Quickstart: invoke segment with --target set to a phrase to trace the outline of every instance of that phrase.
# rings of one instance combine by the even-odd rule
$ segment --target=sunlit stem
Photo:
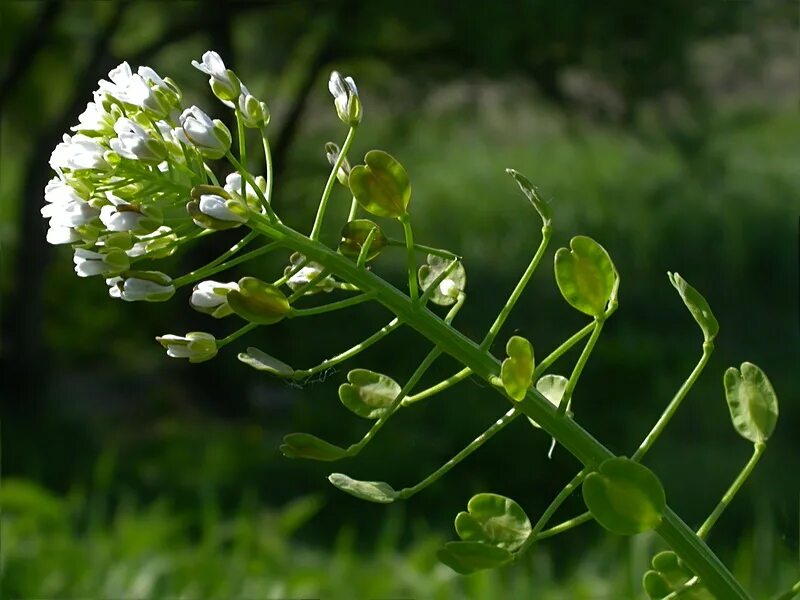
[[[409,215],[406,213],[399,219],[403,226],[404,233],[407,252],[407,261],[408,281],[409,295],[412,301],[417,300],[419,294],[417,284],[416,264],[414,252],[414,246],[413,235]]]
[[[446,324],[450,325],[461,308],[463,304],[466,299],[466,295],[464,292],[460,292],[458,296],[457,300],[452,309],[449,311],[444,320]]]
[[[610,313],[595,318],[594,327],[592,333],[575,365],[565,388],[563,396],[558,407],[558,414],[562,416],[565,414],[570,403],[572,395],[582,372],[595,345],[602,331],[603,326],[607,317]]]
[[[522,556],[539,538],[539,534],[565,500],[574,492],[591,470],[587,467],[578,472],[565,486],[557,495],[543,513],[532,529],[529,535],[525,541],[515,554],[515,558]]]
[[[592,516],[588,511],[578,516],[570,519],[548,529],[543,531],[537,536],[537,540],[540,540],[557,535],[592,520]]]
[[[684,593],[702,582],[700,580],[697,576],[694,576],[676,589],[672,592],[662,598],[661,600],[676,600],[685,597]]]
[[[231,268],[237,265],[268,253],[281,246],[281,242],[273,242],[223,263],[211,266],[207,265],[178,278],[173,281],[173,286],[177,288],[182,286],[205,278],[217,273]]]
[[[438,347],[434,347],[427,355],[411,376],[387,410],[374,424],[359,442],[350,446],[347,450],[347,456],[356,456],[375,436],[399,407],[402,401],[408,393],[419,381],[425,373],[440,355],[443,352]]]
[[[507,426],[522,414],[512,407],[508,412],[435,472],[413,487],[402,489],[399,493],[401,498],[407,498],[415,494],[437,480]],[[402,402],[403,406],[417,401],[444,390],[472,374],[470,369],[464,369],[449,378],[413,396],[409,396]],[[572,336],[557,348],[537,367],[535,376],[541,375],[551,364],[566,352],[589,332],[592,323]]]
[[[450,377],[416,394],[409,396],[403,400],[402,405],[406,406],[427,398],[447,389],[469,377],[472,373],[472,369],[465,368]]]
[[[266,132],[266,126],[260,129],[262,139],[262,143],[264,151],[265,169],[267,185],[267,190],[265,195],[267,204],[271,205],[273,186],[273,166],[270,146]]]
[[[346,157],[348,151],[355,135],[356,127],[352,126],[349,131],[338,156],[333,166],[322,194],[313,226],[309,236],[311,240],[317,240],[320,234],[327,206],[334,184],[337,179],[338,173]]]
[[[255,232],[252,231],[247,234],[227,251],[222,254],[210,263],[205,267],[212,268],[222,263],[232,256],[236,254],[259,235]]]
[[[354,195],[353,196],[348,216],[347,221],[348,222],[352,221],[356,216],[358,208],[358,203]]]
[[[447,250],[433,247],[422,244],[416,243],[414,245],[414,250],[418,252],[422,252],[436,256],[452,260],[461,260],[462,257],[454,253]],[[390,238],[386,241],[388,246],[405,247],[407,243],[403,240],[398,240]]]
[[[594,327],[594,322],[591,322],[574,334],[555,349],[536,366],[534,377],[538,376],[545,373],[549,367],[565,353],[592,331]]]
[[[322,314],[339,310],[360,304],[371,300],[375,297],[373,293],[364,293],[356,296],[336,302],[315,307],[300,309],[292,309],[288,316],[291,318],[296,317],[307,317]]]
[[[699,361],[687,379],[682,385],[649,433],[644,439],[637,450],[632,457],[632,461],[640,461],[649,450],[661,434],[678,409],[683,399],[694,384],[703,370],[711,355],[714,347],[712,341],[706,341],[703,345],[703,352]]]
[[[372,228],[369,232],[360,250],[359,255],[357,259],[357,267],[363,267],[366,262],[369,251],[377,233],[379,230],[376,228]]]
[[[491,345],[519,299],[545,252],[551,236],[551,228],[548,222],[542,228],[542,240],[537,250],[528,266],[523,274],[480,345],[480,350],[487,350]]]
[[[425,304],[433,293],[437,290],[439,285],[453,272],[458,265],[458,261],[453,261],[444,268],[436,277],[425,289],[419,300],[421,304]]]
[[[314,288],[317,284],[329,275],[330,271],[326,269],[323,269],[293,292],[287,299],[290,304],[307,293],[307,291]]]
[[[204,168],[204,169],[207,176],[211,181],[214,185],[218,186],[220,185],[218,180],[216,176],[213,172],[211,168],[204,162],[202,163]]]
[[[237,126],[237,133],[239,149],[239,160],[242,165],[247,165],[245,131],[244,124],[238,102],[235,105],[235,115]],[[246,200],[246,181],[244,177],[241,178],[241,198]]]
[[[392,321],[369,337],[365,339],[351,348],[309,369],[303,370],[295,370],[292,376],[295,379],[302,379],[325,370],[353,357],[371,346],[399,327],[402,324],[398,318],[394,318]]]
[[[245,181],[252,187],[265,209],[269,219],[273,222],[279,222],[279,220],[275,214],[269,202],[255,181],[253,177],[233,155],[230,151],[227,151],[226,156],[229,161],[240,174]]]
[[[221,340],[217,341],[217,348],[219,349],[234,341],[243,335],[254,329],[258,326],[256,323],[249,323],[242,327]]]
[[[502,417],[458,453],[427,477],[415,485],[398,491],[399,497],[405,499],[410,497],[434,483],[443,476],[507,425],[519,414],[515,408],[512,408]]]
[[[800,580],[793,585],[790,589],[774,598],[773,600],[791,600],[800,594]]]
[[[766,444],[762,442],[754,443],[754,450],[750,459],[726,492],[718,504],[706,520],[697,531],[698,538],[704,539],[750,475],[766,449]]]

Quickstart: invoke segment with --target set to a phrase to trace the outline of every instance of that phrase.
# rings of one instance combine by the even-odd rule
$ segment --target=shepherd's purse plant
[[[643,462],[710,359],[719,325],[703,295],[675,272],[668,278],[704,336],[698,362],[631,457],[616,456],[574,419],[576,387],[605,324],[617,310],[620,277],[608,252],[595,240],[578,235],[555,253],[554,280],[566,302],[588,318],[586,325],[541,359],[528,339],[516,335],[507,340],[499,357],[491,351],[494,342],[544,255],[551,237],[554,212],[527,178],[513,169],[506,170],[531,205],[531,219],[541,221],[541,243],[482,340],[471,340],[453,325],[466,299],[466,272],[459,254],[421,244],[414,238],[411,214],[412,187],[408,173],[398,160],[383,150],[368,150],[361,164],[351,165],[351,149],[364,112],[354,79],[333,72],[328,83],[338,118],[348,129],[342,145],[328,143],[324,149],[331,167],[311,229],[306,234],[285,225],[272,206],[273,178],[268,129],[270,114],[266,103],[252,93],[216,52],[207,52],[192,65],[207,76],[214,96],[235,115],[236,135],[197,106],[185,106],[179,85],[146,66],[133,69],[124,61],[104,78],[76,124],[53,151],[49,162],[56,175],[47,183],[42,215],[49,220],[48,242],[73,246],[76,275],[104,278],[111,297],[129,301],[165,302],[180,291],[193,309],[232,324],[231,333],[220,340],[203,331],[168,333],[156,338],[170,356],[201,364],[233,344],[242,363],[275,377],[301,381],[357,356],[400,327],[412,328],[427,340],[431,347],[411,376],[402,383],[375,371],[354,367],[337,391],[343,406],[372,424],[360,440],[342,447],[308,433],[287,434],[280,449],[286,457],[332,462],[361,453],[396,412],[428,399],[472,376],[486,382],[507,411],[466,447],[416,485],[398,489],[384,481],[361,481],[335,471],[327,479],[342,491],[369,502],[393,503],[423,491],[517,418],[526,417],[533,431],[544,430],[556,444],[575,456],[583,465],[533,523],[517,501],[491,492],[475,495],[455,518],[456,539],[439,550],[439,560],[463,575],[516,562],[536,543],[593,520],[611,532],[626,536],[654,530],[671,549],[654,555],[642,585],[650,598],[698,598],[745,599],[750,597],[704,540],[763,455],[778,418],[778,402],[768,377],[750,361],[726,370],[723,383],[734,429],[753,446],[753,455],[697,532],[669,508],[662,482]],[[255,347],[242,347],[238,339],[254,329],[285,320],[347,310],[368,302],[378,302],[395,316],[361,342],[312,367],[297,369]],[[233,227],[244,231],[240,240],[221,256],[177,278],[155,269],[155,262],[202,238]],[[353,196],[337,248],[319,239],[333,189],[339,184]],[[249,276],[228,282],[223,273],[271,253],[284,253],[287,267],[268,281]],[[399,288],[380,276],[379,256],[394,250],[404,253],[407,275]],[[418,390],[421,377],[442,354],[455,359],[463,368],[432,386]],[[556,525],[550,517],[579,488],[588,511]],[[263,177],[248,170],[248,130],[259,136],[265,160]],[[401,240],[390,239],[378,219],[398,220],[404,234]],[[579,343],[584,345],[575,365],[554,367],[561,357]],[[789,598],[800,590],[800,581],[782,597]],[[214,175],[227,168],[229,173],[222,182]]]

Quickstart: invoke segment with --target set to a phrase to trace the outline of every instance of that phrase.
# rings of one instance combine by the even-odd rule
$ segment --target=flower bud
[[[163,347],[167,349],[167,355],[174,358],[188,358],[190,363],[197,363],[209,360],[217,355],[217,342],[213,335],[203,332],[190,332],[183,336],[178,336],[170,334],[161,336],[155,338]]]
[[[106,192],[106,196],[110,203],[100,207],[100,219],[107,229],[112,232],[129,232],[141,234],[148,234],[157,229],[163,223],[163,216],[161,210],[155,206],[141,206],[129,203],[111,192]]]
[[[211,280],[206,280],[195,285],[190,300],[190,306],[199,312],[211,315],[216,318],[221,318],[230,315],[233,311],[228,303],[227,298],[228,293],[233,290],[239,291],[239,285],[234,282],[226,283],[222,283]]]
[[[125,158],[137,160],[150,164],[158,164],[166,158],[167,154],[166,148],[161,140],[154,137],[140,125],[127,118],[119,118],[113,127],[118,137],[109,140],[109,145],[116,153]]]
[[[249,128],[263,128],[270,122],[270,113],[266,104],[248,93],[246,86],[242,85],[242,93],[240,94],[238,102],[244,125]]]
[[[352,77],[343,77],[336,71],[332,71],[329,81],[329,90],[334,98],[334,103],[340,120],[351,127],[357,126],[360,122],[362,117],[362,107],[356,86]]]
[[[192,191],[193,200],[186,204],[187,211],[198,226],[208,229],[221,230],[236,227],[247,221],[249,211],[245,202],[238,196],[232,196],[225,190],[217,186],[196,186]]]
[[[339,146],[331,141],[325,144],[326,157],[331,167],[335,166],[341,152]],[[349,189],[349,185],[348,180],[351,169],[349,161],[345,158],[342,162],[337,173],[337,180],[344,186]]]
[[[227,300],[233,312],[250,322],[265,325],[276,323],[284,318],[291,310],[288,300],[278,287],[252,277],[244,277],[238,281],[239,290],[232,290],[227,295]]]
[[[226,178],[224,189],[231,198],[236,198],[241,199],[242,187],[242,178],[240,172],[234,172],[229,174]],[[262,204],[261,198],[254,188],[248,181],[245,186],[245,201],[250,209],[256,211],[262,211],[264,208]],[[267,183],[264,177],[258,176],[254,178],[256,185],[261,192],[261,196],[265,196],[267,188]]]
[[[130,263],[128,258],[124,251],[116,249],[112,249],[104,253],[91,251],[84,248],[76,248],[74,254],[73,260],[75,267],[75,271],[79,277],[88,277],[98,275],[112,275],[129,269]]]
[[[206,51],[202,57],[202,64],[194,59],[191,64],[196,68],[202,72],[210,75],[209,83],[214,94],[228,106],[233,107],[232,101],[237,99],[240,93],[242,87],[238,78],[232,70],[226,69],[225,65],[218,53],[214,51]]]
[[[320,274],[324,270],[323,266],[315,262],[307,261],[306,264],[287,279],[286,284],[290,289],[294,291],[305,285]],[[313,287],[307,290],[304,295],[308,295],[323,292],[331,292],[334,288],[334,282],[331,276],[327,276],[318,281]],[[284,269],[284,277],[289,276],[306,257],[298,253],[294,253],[290,258],[290,264]]]
[[[172,284],[172,279],[164,273],[153,271],[129,271],[122,276],[106,279],[106,283],[109,287],[109,295],[113,298],[119,298],[126,301],[136,301],[159,302],[168,300],[175,294],[175,288]]]
[[[198,107],[192,106],[184,111],[180,116],[181,127],[176,130],[176,136],[185,144],[196,147],[204,157],[214,159],[223,157],[229,149],[231,144],[231,134],[227,127],[217,119],[213,120]]]

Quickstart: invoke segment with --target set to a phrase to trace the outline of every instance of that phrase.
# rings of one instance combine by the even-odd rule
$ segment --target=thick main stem
[[[254,215],[249,222],[250,227],[272,239],[278,240],[331,270],[337,277],[358,286],[362,291],[374,294],[374,298],[403,321],[487,382],[500,375],[500,363],[497,358],[451,327],[428,309],[415,303],[407,296],[371,272],[357,267],[353,262],[322,245],[279,223],[270,223],[264,216]],[[656,531],[704,582],[710,591],[719,597],[734,600],[749,600],[748,594],[714,553],[673,510],[666,508],[660,525]],[[614,457],[613,453],[575,422],[557,414],[557,409],[540,393],[531,387],[521,402],[511,401],[520,411],[537,422],[563,446],[586,466],[596,468],[605,459]]]

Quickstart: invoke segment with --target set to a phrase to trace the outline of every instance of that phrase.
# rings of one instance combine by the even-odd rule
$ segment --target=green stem
[[[237,265],[268,253],[281,246],[281,242],[276,241],[249,252],[236,258],[223,263],[212,266],[207,265],[178,278],[173,281],[173,285],[176,289],[184,285],[203,279],[217,273],[231,268]]]
[[[317,240],[320,234],[322,225],[330,196],[340,168],[346,156],[355,135],[356,127],[352,126],[349,131],[339,154],[333,166],[322,194],[313,226],[309,238],[312,240]]]
[[[310,261],[307,257],[302,257],[298,264],[293,266],[280,278],[274,281],[273,283],[277,288],[287,283],[287,281],[303,269]]]
[[[233,155],[230,151],[227,151],[226,156],[229,161],[240,174],[244,181],[246,181],[252,187],[265,209],[268,217],[273,223],[280,222],[273,210],[268,200],[255,181],[253,177]]]
[[[427,477],[415,485],[410,487],[404,488],[398,491],[399,497],[403,499],[409,498],[424,489],[438,480],[502,429],[511,422],[519,414],[513,407],[502,417],[458,453]]]
[[[649,450],[661,434],[678,409],[683,399],[696,381],[703,370],[709,359],[713,350],[713,342],[708,341],[703,344],[703,352],[699,361],[687,379],[682,385],[649,433],[642,442],[637,450],[631,458],[635,461],[640,461]]]
[[[357,259],[357,265],[359,268],[363,267],[365,263],[371,246],[379,230],[376,228],[372,228],[369,232],[360,250],[359,255]]]
[[[684,592],[688,591],[700,583],[700,579],[696,576],[694,576],[676,589],[672,592],[662,598],[661,600],[676,600],[679,598],[685,597]]]
[[[593,321],[574,334],[553,351],[536,366],[534,377],[537,377],[545,373],[550,366],[559,358],[573,347],[577,343],[592,331],[595,325]]]
[[[403,406],[407,406],[414,403],[434,395],[449,388],[472,375],[472,370],[468,368],[465,368],[448,378],[416,394],[408,396],[407,398],[403,400]]]
[[[295,370],[292,376],[295,379],[303,379],[312,375],[318,372],[323,371],[356,355],[368,348],[396,329],[403,323],[395,317],[392,321],[369,337],[347,350],[309,369],[303,370]]]
[[[359,442],[350,446],[347,450],[347,456],[356,456],[375,436],[399,407],[402,401],[408,393],[413,388],[442,352],[439,348],[436,347],[431,350],[411,376],[387,410],[375,423]]]
[[[217,348],[220,349],[225,346],[234,341],[243,335],[254,329],[258,326],[256,323],[249,323],[244,326],[229,335],[221,340],[217,341]]]
[[[590,471],[588,468],[584,468],[575,475],[556,496],[533,527],[529,535],[525,541],[515,553],[515,560],[522,556],[539,538],[539,534],[553,515],[563,503],[583,481]]]
[[[780,594],[772,600],[791,600],[800,594],[800,581],[798,581],[788,590]]]
[[[701,539],[705,539],[712,528],[752,472],[766,449],[766,444],[762,442],[754,443],[754,450],[751,457],[719,502],[707,519],[697,531],[697,536]]]
[[[546,250],[551,234],[551,228],[548,222],[542,228],[542,239],[531,261],[526,269],[492,325],[480,345],[480,350],[488,350],[513,309],[516,303],[523,292]]]
[[[605,321],[605,316],[595,319],[593,331],[573,369],[573,371],[566,385],[563,396],[558,407],[558,415],[563,416],[566,412],[571,400],[572,394],[577,384],[578,380],[599,337]]]
[[[357,305],[374,299],[374,294],[370,293],[363,293],[363,294],[339,301],[315,307],[300,309],[293,308],[288,316],[291,318],[312,316],[334,311]]]
[[[401,320],[436,345],[436,349],[449,355],[464,366],[473,370],[475,375],[488,382],[500,374],[500,361],[426,308],[422,307],[370,270],[360,269],[350,260],[331,249],[279,223],[271,222],[263,216],[255,214],[247,221],[250,227],[271,239],[276,240],[330,269],[337,278],[350,283],[364,291],[373,293],[376,300]],[[746,600],[750,597],[714,553],[674,511],[667,507],[656,532],[704,582],[711,593],[727,600]],[[504,399],[543,427],[563,447],[585,465],[594,468],[615,455],[572,419],[564,419],[547,399],[532,386],[520,402]]]
[[[242,165],[247,165],[246,150],[246,143],[244,125],[240,109],[239,110],[238,101],[235,105],[235,115],[237,126],[237,133],[239,149],[239,160]],[[246,182],[243,176],[242,178],[241,191],[241,198],[246,200]]]
[[[540,540],[557,535],[582,524],[592,520],[592,516],[588,511],[578,516],[570,519],[541,532],[536,538]]]
[[[416,301],[419,295],[417,283],[416,265],[414,253],[414,245],[412,229],[409,216],[406,212],[400,219],[403,227],[407,252],[407,260],[408,282],[409,295],[412,301]]]
[[[461,260],[461,257],[447,250],[433,247],[424,244],[414,243],[414,250],[417,252],[421,252],[448,259],[456,261]],[[406,242],[403,240],[398,240],[389,238],[387,241],[387,246],[406,247]]]

